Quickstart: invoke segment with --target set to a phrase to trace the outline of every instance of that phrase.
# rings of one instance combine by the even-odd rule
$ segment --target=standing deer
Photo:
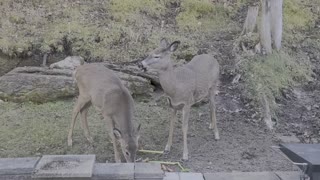
[[[102,112],[102,116],[107,123],[107,129],[112,140],[113,144],[115,159],[116,162],[121,162],[120,154],[117,147],[116,140],[120,142],[121,149],[127,162],[134,162],[138,147],[138,143],[140,127],[140,124],[136,130],[134,127],[133,120],[134,102],[132,97],[127,88],[122,83],[120,79],[110,70],[101,65],[93,64],[85,64],[77,68],[73,75],[75,77],[79,91],[79,96],[73,111],[71,124],[68,136],[68,146],[72,146],[72,136],[75,123],[78,113],[80,112],[81,123],[85,136],[90,143],[93,143],[93,139],[90,135],[88,127],[87,118],[88,109],[92,105]]]
[[[183,160],[188,160],[187,136],[189,115],[191,106],[196,103],[209,96],[210,100],[210,111],[211,123],[209,128],[214,130],[215,139],[219,140],[219,134],[216,121],[215,102],[214,98],[217,88],[219,76],[219,65],[216,59],[207,54],[197,55],[188,63],[182,66],[175,68],[174,69],[170,59],[171,53],[175,51],[180,43],[180,41],[175,41],[169,45],[166,39],[162,39],[160,42],[160,46],[149,54],[147,58],[138,65],[145,70],[157,71],[159,77],[160,83],[169,100],[170,106],[173,110],[170,126],[168,141],[165,148],[165,152],[169,153],[172,143],[174,126],[176,119],[177,110],[182,110],[183,119],[182,123],[183,139]]]

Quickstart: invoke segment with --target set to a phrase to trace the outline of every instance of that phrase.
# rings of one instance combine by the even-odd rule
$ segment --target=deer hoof
[[[88,137],[87,139],[90,144],[93,144],[94,142],[92,137]]]
[[[215,140],[220,140],[220,138],[219,133],[215,132]]]
[[[164,152],[164,153],[168,154],[170,151],[171,147],[168,145],[166,145]]]
[[[185,159],[184,156],[181,160],[181,162],[188,162],[188,158]]]
[[[187,162],[188,160],[188,154],[184,154],[182,160],[182,162]]]

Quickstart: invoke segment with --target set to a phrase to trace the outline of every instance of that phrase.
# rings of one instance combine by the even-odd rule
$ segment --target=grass
[[[298,0],[284,0],[284,4],[283,7],[284,9],[283,18],[285,30],[303,29],[307,29],[312,23],[315,19],[315,17],[312,12],[311,12],[309,7],[306,7],[306,4],[304,4],[304,1]]]
[[[285,88],[291,87],[300,83],[308,80],[311,76],[310,64],[307,60],[299,57],[294,57],[294,56],[284,52],[277,53],[275,52],[268,56],[261,56],[249,57],[242,66],[242,70],[244,70],[244,74],[245,93],[247,97],[251,97],[258,105],[261,101],[261,98],[264,93],[270,101],[272,110],[276,109],[275,99],[281,95],[281,90]]]
[[[91,111],[88,121],[90,122],[90,129],[94,136],[95,142],[100,145],[91,149],[84,137],[82,130],[79,126],[80,122],[77,122],[74,133],[74,146],[71,148],[67,147],[67,134],[71,117],[71,111],[73,107],[73,101],[60,101],[43,104],[24,103],[20,104],[12,103],[2,103],[0,106],[0,141],[2,142],[0,146],[0,157],[13,157],[32,156],[44,154],[72,154],[70,153],[80,154],[93,153],[98,154],[99,158],[103,155],[103,158],[109,158],[113,157],[112,154],[105,154],[106,151],[112,152],[112,146],[105,131],[104,124],[96,113]]]
[[[98,162],[114,161],[113,148],[112,144],[107,132],[106,123],[101,119],[99,114],[92,107],[89,111],[88,118],[89,129],[94,141],[93,148],[87,141],[80,126],[80,122],[79,117],[76,123],[73,136],[73,147],[67,147],[67,139],[68,129],[70,125],[72,110],[75,102],[72,100],[66,100],[62,101],[52,102],[42,104],[26,103],[17,104],[19,103],[6,102],[0,103],[0,158],[14,157],[39,156],[43,154],[96,154]],[[140,142],[144,149],[162,150],[167,133],[166,129],[168,125],[167,122],[169,118],[169,111],[165,108],[155,106],[150,108],[148,103],[137,103],[135,119],[139,121],[142,125]],[[153,136],[148,135],[153,134]]]
[[[42,1],[33,0],[19,2],[4,0],[0,5],[1,16],[0,19],[0,51],[8,57],[16,57],[23,58],[45,53],[57,53],[68,55],[73,54],[82,56],[86,59],[105,60],[117,62],[122,61],[129,61],[145,55],[145,53],[156,46],[162,37],[173,37],[176,39],[184,39],[187,49],[182,49],[180,57],[187,57],[196,53],[195,49],[200,42],[202,36],[222,27],[227,23],[226,11],[223,7],[217,6],[207,0],[198,0],[195,2],[188,0],[163,0],[159,1],[155,0],[126,0],[122,1],[110,0],[106,1],[100,0],[96,0],[88,2],[70,2],[59,0],[53,2],[48,0]],[[173,3],[177,3],[181,8],[181,12],[177,10],[168,8]],[[162,29],[160,24],[163,19],[166,23],[164,28]],[[169,21],[168,16],[175,19]]]
[[[228,22],[227,14],[227,10],[223,7],[217,4],[216,5],[211,2],[208,0],[183,0],[185,1],[181,1],[181,12],[177,15],[176,20],[179,28],[182,29],[186,29],[195,32],[203,31],[204,32],[209,30],[207,29],[217,29],[217,28],[225,26]]]

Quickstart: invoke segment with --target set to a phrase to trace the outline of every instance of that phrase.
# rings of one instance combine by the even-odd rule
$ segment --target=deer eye
[[[126,155],[129,156],[130,155],[129,152],[126,152]]]
[[[159,59],[161,57],[159,56],[154,56],[154,58]]]

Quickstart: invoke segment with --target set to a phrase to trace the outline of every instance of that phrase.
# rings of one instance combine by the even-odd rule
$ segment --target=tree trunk
[[[271,14],[270,16],[271,10],[270,12],[271,6],[270,0],[261,0],[262,4],[261,18],[260,35],[260,40],[262,48],[264,49],[267,54],[268,54],[272,53],[271,38],[271,29],[270,22]]]
[[[272,41],[275,49],[279,51],[281,49],[282,31],[282,14],[283,0],[271,0],[271,31]]]
[[[259,10],[259,6],[249,6],[246,19],[245,21],[241,35],[249,33],[254,31],[256,26],[256,22]]]

